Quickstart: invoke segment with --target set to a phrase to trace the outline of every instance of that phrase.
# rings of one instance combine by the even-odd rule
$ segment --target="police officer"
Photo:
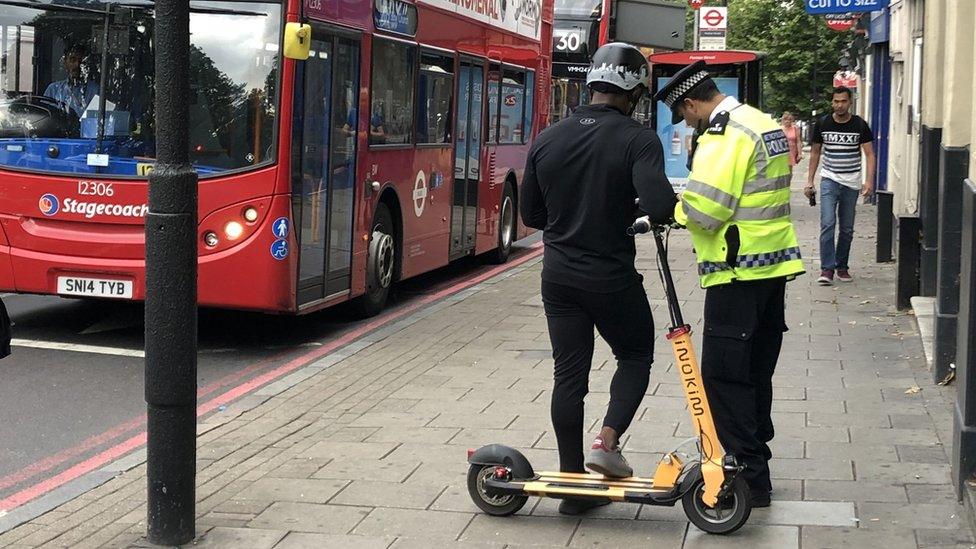
[[[671,108],[674,122],[683,119],[700,134],[688,183],[675,210],[675,219],[689,228],[696,253],[701,286],[706,289],[702,363],[702,374],[721,444],[746,467],[742,474],[751,487],[753,507],[769,506],[771,486],[768,465],[771,454],[768,444],[775,434],[770,413],[772,398],[772,378],[786,328],[784,316],[786,281],[804,272],[797,237],[790,218],[790,169],[788,140],[779,125],[764,113],[720,93],[701,61],[682,69],[654,96]]]
[[[580,473],[590,470],[613,477],[628,477],[634,473],[620,452],[619,441],[630,424],[646,392],[653,355],[653,322],[647,297],[635,265],[635,242],[625,232],[638,215],[633,203],[639,197],[642,210],[656,223],[670,220],[677,200],[663,169],[663,148],[656,134],[630,117],[646,92],[649,72],[646,59],[636,47],[621,43],[609,43],[595,53],[587,77],[592,102],[544,131],[537,139],[527,158],[519,210],[526,225],[543,230],[545,249],[542,276],[542,292],[555,364],[551,414],[558,445],[561,471]],[[585,462],[583,454],[583,400],[588,391],[588,379],[594,347],[594,326],[612,349],[618,363],[610,388],[610,402],[600,431]],[[579,514],[602,502],[591,500],[564,499],[559,506],[561,514]]]

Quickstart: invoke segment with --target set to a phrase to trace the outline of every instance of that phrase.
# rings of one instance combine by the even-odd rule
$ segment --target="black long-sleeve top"
[[[672,218],[676,199],[663,167],[663,149],[657,134],[607,104],[580,107],[573,115],[542,131],[531,150],[527,160],[520,199],[520,215],[527,226],[543,230],[545,249],[542,276],[543,280],[594,292],[609,293],[625,289],[640,278],[634,265],[636,253],[634,239],[625,233],[636,218],[635,198],[640,198],[640,208],[653,222],[666,223]]]

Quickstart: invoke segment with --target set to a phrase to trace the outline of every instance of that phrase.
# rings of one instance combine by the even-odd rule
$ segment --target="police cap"
[[[655,94],[654,99],[663,102],[672,112],[672,125],[678,122],[682,119],[676,108],[687,95],[697,86],[703,82],[710,80],[710,76],[706,69],[706,63],[700,60],[683,68],[677,73]]]

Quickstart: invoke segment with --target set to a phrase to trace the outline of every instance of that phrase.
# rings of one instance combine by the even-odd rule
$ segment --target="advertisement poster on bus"
[[[671,110],[662,102],[657,102],[657,132],[664,148],[665,172],[676,192],[682,192],[686,186],[689,170],[687,166],[688,155],[691,149],[693,131],[683,120],[676,124],[671,123]],[[732,77],[713,78],[721,93],[734,97],[738,97],[738,78]],[[661,89],[669,81],[671,77],[659,77],[657,83],[657,89]]]
[[[444,9],[475,20],[536,40],[540,38],[542,0],[417,0],[417,4],[424,4]]]
[[[505,143],[510,143],[521,142],[523,137],[523,105],[525,98],[525,89],[523,86],[515,85],[503,82],[502,89],[502,99],[499,129],[499,141]]]
[[[360,24],[368,19],[373,8],[372,2],[360,0],[304,0],[307,14],[338,23]]]

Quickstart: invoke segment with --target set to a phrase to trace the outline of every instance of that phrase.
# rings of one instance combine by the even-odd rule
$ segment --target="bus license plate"
[[[61,295],[67,295],[125,299],[131,299],[133,295],[133,282],[125,280],[99,279],[79,277],[62,276],[58,278],[58,286],[57,293]]]

